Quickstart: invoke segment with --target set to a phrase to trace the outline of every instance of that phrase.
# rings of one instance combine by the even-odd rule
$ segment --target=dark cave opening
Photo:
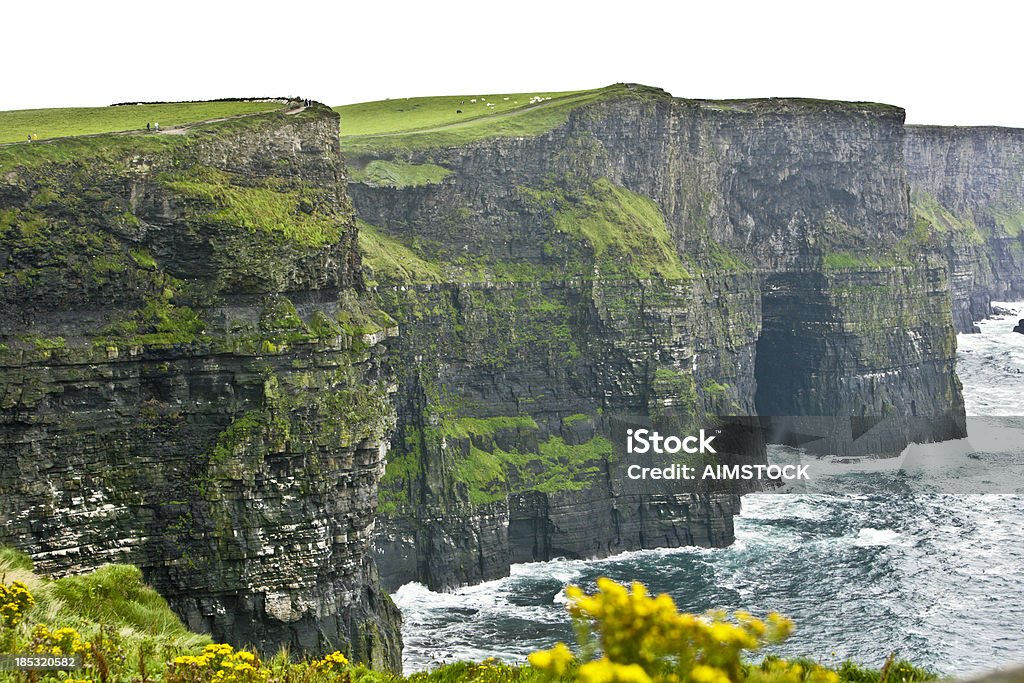
[[[828,360],[829,350],[826,333],[834,316],[824,291],[824,285],[820,273],[778,273],[768,277],[762,285],[762,329],[756,345],[755,370],[756,387],[755,406],[759,416],[784,416],[820,414],[822,393],[821,388],[822,377],[820,371]]]

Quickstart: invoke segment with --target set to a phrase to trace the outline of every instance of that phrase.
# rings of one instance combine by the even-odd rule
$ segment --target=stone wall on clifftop
[[[386,449],[395,418],[391,400],[394,384],[381,341],[395,331],[394,322],[364,296],[354,226],[337,140],[337,115],[318,105],[296,114],[267,114],[200,126],[183,135],[111,135],[0,149],[0,390],[0,541],[29,553],[38,569],[56,575],[80,572],[107,562],[136,564],[191,629],[210,632],[216,639],[272,652],[282,645],[309,654],[342,649],[357,659],[393,669],[400,665],[400,614],[380,587],[369,547]]]

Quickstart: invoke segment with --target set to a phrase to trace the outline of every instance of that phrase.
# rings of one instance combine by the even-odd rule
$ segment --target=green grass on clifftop
[[[164,128],[190,123],[280,109],[284,105],[279,101],[214,101],[207,102],[131,105],[84,108],[35,109],[0,112],[0,143],[19,142],[27,141],[29,134],[37,135],[39,140],[62,137],[145,129],[147,123],[158,123]]]
[[[343,149],[353,155],[375,151],[392,150],[396,151],[462,145],[478,140],[496,137],[534,136],[548,131],[565,122],[570,112],[580,106],[608,96],[641,96],[662,91],[638,86],[634,89],[621,84],[594,90],[545,93],[498,94],[410,98],[353,104],[334,108],[341,116],[341,135]]]
[[[343,137],[403,133],[467,122],[486,117],[497,120],[511,113],[518,113],[530,109],[545,109],[551,105],[599,92],[600,91],[578,91],[444,96],[391,99],[334,107],[341,117],[341,133]]]

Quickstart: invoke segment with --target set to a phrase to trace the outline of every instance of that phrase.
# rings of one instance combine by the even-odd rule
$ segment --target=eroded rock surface
[[[136,564],[190,627],[236,645],[252,644],[269,653],[288,645],[295,653],[343,650],[378,666],[396,668],[400,661],[400,615],[379,585],[370,550],[378,485],[395,416],[390,397],[395,385],[380,342],[396,328],[363,294],[354,227],[338,146],[336,114],[319,105],[297,115],[271,114],[206,126],[179,137],[105,136],[0,150],[0,420],[0,541],[30,553],[39,569],[60,576],[111,562]]]

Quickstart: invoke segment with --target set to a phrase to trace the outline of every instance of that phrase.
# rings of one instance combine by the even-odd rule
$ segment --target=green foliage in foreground
[[[406,677],[370,671],[362,667],[354,667],[351,671],[351,682],[356,683],[571,683],[575,681],[605,680],[609,682],[630,680],[625,678],[609,679],[584,678],[580,676],[578,666],[570,663],[563,676],[552,676],[531,666],[515,666],[492,660],[477,663],[463,662],[450,664],[425,672],[416,673]],[[849,661],[834,670],[838,683],[919,683],[937,679],[936,675],[903,661],[894,661],[883,670],[864,669]],[[770,674],[771,666],[777,666],[778,658],[767,657],[762,665],[746,665],[744,676],[747,681],[771,681],[779,683],[807,683],[816,664],[810,660],[802,659],[789,662],[798,665],[803,669],[797,677],[783,679]]]
[[[318,659],[295,661],[286,650],[267,658],[188,632],[160,596],[141,582],[141,573],[136,567],[108,565],[84,575],[51,581],[33,574],[29,558],[7,548],[0,550],[0,652],[80,654],[87,667],[71,673],[0,671],[0,681],[130,683],[142,682],[185,683],[524,683],[792,683],[919,683],[937,678],[933,673],[890,658],[879,672],[848,662],[832,669],[804,659],[786,661],[771,655],[752,665],[740,656],[787,637],[793,625],[785,618],[772,614],[765,621],[739,611],[731,616],[720,612],[699,616],[678,612],[668,595],[649,596],[639,583],[628,588],[607,579],[599,579],[597,592],[588,596],[572,585],[567,591],[579,642],[575,653],[562,644],[529,655],[529,664],[511,665],[490,659],[480,663],[458,662],[408,676],[375,671],[350,663],[343,653],[335,652]]]
[[[15,625],[0,625],[0,652],[30,653],[45,649],[52,655],[52,647],[63,647],[65,653],[70,653],[73,643],[77,652],[93,663],[92,675],[87,677],[84,671],[76,672],[71,678],[100,680],[99,671],[106,667],[109,682],[138,680],[140,671],[144,669],[152,677],[157,676],[172,658],[197,651],[210,642],[209,637],[188,631],[161,596],[143,583],[141,571],[137,567],[122,565],[106,565],[87,574],[50,580],[33,573],[31,561],[21,553],[5,548],[0,550],[0,584],[25,586],[32,595],[32,604],[21,613]],[[22,674],[0,670],[0,681],[28,680]],[[41,676],[41,680],[59,680],[67,675],[54,673]]]
[[[145,129],[147,123],[158,123],[164,128],[195,122],[280,109],[283,104],[279,101],[245,101],[237,102],[215,101],[207,102],[112,106],[104,107],[19,110],[0,112],[0,143],[25,142],[30,134],[38,136],[39,140],[62,137]]]

